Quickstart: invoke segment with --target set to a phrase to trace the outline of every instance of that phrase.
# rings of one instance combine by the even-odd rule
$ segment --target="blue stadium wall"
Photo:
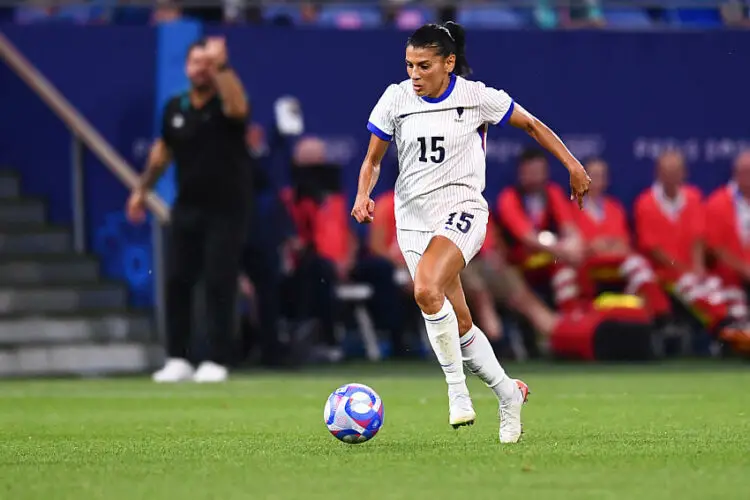
[[[476,32],[468,33],[468,55],[475,72],[473,77],[506,90],[519,102],[560,132],[579,156],[601,155],[612,163],[612,192],[628,204],[652,181],[653,159],[667,145],[682,148],[691,164],[691,180],[707,192],[721,184],[728,176],[731,158],[742,146],[750,147],[750,64],[750,32],[627,33],[607,32]],[[325,137],[336,160],[344,164],[347,184],[353,191],[358,167],[369,136],[365,126],[369,112],[388,83],[404,79],[403,48],[406,34],[390,30],[341,32],[310,29],[207,27],[204,33],[226,35],[233,64],[245,82],[253,102],[254,121],[270,126],[274,99],[282,95],[296,95],[303,103],[307,131]],[[1,28],[123,155],[137,167],[142,164],[155,131],[155,111],[167,91],[183,86],[179,72],[189,31],[141,27],[6,26]],[[45,106],[8,68],[0,65],[0,164],[19,168],[27,193],[47,197],[53,222],[71,223],[70,139],[66,129]],[[112,175],[88,154],[86,161],[87,242],[101,257],[106,275],[129,280],[134,305],[150,305],[153,296],[150,269],[150,232],[148,227],[132,228],[125,223],[121,213],[127,192]],[[514,156],[529,140],[515,130],[492,130],[489,139],[487,197],[491,202],[500,188],[514,181]],[[380,186],[392,184],[396,172],[392,155]],[[554,169],[554,177],[561,182],[567,181],[562,167]]]

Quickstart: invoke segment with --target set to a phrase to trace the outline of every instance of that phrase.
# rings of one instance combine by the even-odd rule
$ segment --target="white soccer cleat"
[[[462,426],[466,426],[473,425],[476,418],[476,414],[474,410],[471,398],[468,392],[449,393],[449,403],[450,407],[449,414],[449,422],[452,427],[456,429]]]
[[[525,383],[519,380],[515,380],[518,390],[513,399],[501,402],[499,408],[499,416],[500,420],[499,437],[501,443],[516,443],[520,440],[522,433],[522,429],[521,412],[523,405],[528,399],[529,389]]]
[[[228,378],[228,369],[221,365],[209,361],[201,363],[192,380],[198,383],[217,383],[226,381]]]
[[[153,374],[152,377],[153,381],[159,383],[174,383],[193,380],[194,370],[191,364],[184,359],[178,358],[169,358],[166,362],[163,368]]]

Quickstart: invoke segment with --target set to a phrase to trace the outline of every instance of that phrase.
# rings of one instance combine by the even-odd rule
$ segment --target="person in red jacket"
[[[347,202],[340,185],[340,170],[338,166],[326,162],[325,142],[315,137],[305,137],[297,143],[294,150],[292,170],[292,187],[282,190],[281,196],[296,229],[296,238],[288,245],[287,266],[293,270],[295,296],[290,303],[298,316],[317,319],[327,357],[334,361],[339,360],[343,355],[336,338],[336,321],[339,315],[336,288],[339,283],[349,277],[354,267],[357,248],[356,240],[349,226]]]
[[[706,202],[707,220],[711,222],[706,227],[706,243],[714,262],[711,270],[722,280],[724,297],[730,315],[741,323],[748,323],[748,309],[745,288],[750,282],[750,151],[744,151],[736,157],[733,167],[733,178],[729,183],[713,192]],[[743,340],[747,344],[747,339],[744,335],[739,340]]]
[[[665,152],[657,161],[656,182],[639,196],[635,203],[635,224],[638,247],[650,261],[663,285],[688,307],[705,325],[710,332],[720,337],[733,322],[722,294],[721,280],[717,277],[707,275],[705,261],[706,215],[700,190],[685,183],[686,169],[683,156],[678,152]]]
[[[545,351],[552,356],[587,360],[596,359],[640,359],[651,356],[650,327],[651,318],[640,309],[604,308],[596,307],[592,304],[572,310],[554,311],[538,297],[526,282],[522,273],[507,261],[508,250],[493,221],[488,224],[488,235],[478,257],[464,269],[461,276],[470,306],[480,309],[471,311],[482,324],[483,330],[489,324],[500,323],[500,318],[494,307],[494,303],[500,303],[527,321],[537,335],[535,341],[524,343],[529,355],[534,357]],[[621,338],[628,338],[627,347],[622,347]],[[477,303],[477,294],[482,295],[482,301]],[[498,339],[502,332],[498,327]]]
[[[567,197],[559,186],[549,181],[547,156],[540,150],[530,149],[522,152],[518,162],[518,184],[503,190],[498,196],[496,212],[502,236],[508,250],[508,261],[522,271],[527,280],[536,285],[551,282],[557,307],[566,310],[575,309],[579,304],[579,293],[576,268],[581,264],[583,255],[581,242],[573,219],[572,208]]]
[[[375,209],[368,233],[367,242],[367,255],[360,263],[356,272],[357,278],[372,283],[375,289],[373,301],[378,303],[377,312],[373,314],[375,323],[391,333],[392,356],[397,357],[407,357],[418,351],[410,351],[404,336],[404,327],[408,316],[409,308],[413,308],[413,285],[405,260],[397,242],[394,191],[390,190],[379,195],[375,200]]]
[[[571,210],[574,220],[584,242],[585,261],[580,270],[580,282],[585,294],[593,300],[598,284],[620,285],[624,281],[624,293],[641,296],[659,326],[665,324],[671,313],[670,301],[658,283],[650,262],[633,250],[625,211],[621,203],[613,197],[606,194],[608,186],[608,166],[603,159],[592,159],[585,163],[591,179],[589,196],[584,202],[583,210]]]

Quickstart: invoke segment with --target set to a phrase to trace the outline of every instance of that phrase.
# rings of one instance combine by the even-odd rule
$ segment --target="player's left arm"
[[[219,36],[214,38],[209,38],[206,44],[206,50],[208,54],[212,59],[214,64],[214,70],[212,76],[223,105],[223,112],[226,117],[244,121],[247,117],[249,113],[249,104],[244,87],[236,72],[228,66],[228,55],[225,40]]]
[[[566,168],[570,172],[571,194],[571,199],[577,198],[579,207],[582,208],[584,195],[587,193],[590,179],[581,163],[575,158],[562,141],[549,127],[518,104],[514,102],[508,122],[513,126],[523,130],[536,140],[538,144],[555,156]]]

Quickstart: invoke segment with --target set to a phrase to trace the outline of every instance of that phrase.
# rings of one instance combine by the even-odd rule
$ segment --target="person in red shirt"
[[[733,167],[733,178],[729,183],[713,192],[706,201],[706,218],[711,223],[706,225],[706,243],[714,262],[711,270],[722,280],[724,299],[728,306],[730,315],[739,322],[747,324],[748,320],[747,296],[744,288],[750,283],[750,151],[744,151],[736,157]],[[748,340],[743,334],[739,339],[747,346]]]
[[[494,303],[500,303],[526,320],[543,342],[538,342],[539,337],[523,343],[533,358],[545,350],[553,356],[587,360],[598,359],[642,359],[652,356],[651,329],[651,318],[640,309],[598,308],[593,305],[557,312],[548,307],[530,288],[521,272],[507,261],[508,250],[492,219],[488,225],[488,235],[478,257],[465,269],[461,276],[471,306],[477,308],[477,302],[471,300],[477,289],[489,296],[489,305],[480,306],[494,309]],[[478,321],[486,320],[485,315],[472,310]],[[621,338],[628,338],[628,346],[622,347]],[[495,310],[496,322],[500,322],[499,316]]]
[[[706,234],[705,211],[700,190],[685,183],[686,169],[683,156],[678,152],[669,151],[657,160],[656,182],[636,199],[634,214],[637,240],[639,249],[650,261],[662,284],[680,300],[687,305],[706,326],[709,332],[719,336],[732,322],[722,295],[720,278],[706,274],[704,241]]]
[[[624,281],[624,293],[642,296],[659,327],[665,325],[671,313],[670,301],[658,283],[651,265],[645,258],[634,251],[631,245],[629,229],[624,208],[618,200],[606,194],[608,186],[608,166],[603,159],[592,159],[585,163],[591,179],[589,195],[584,201],[583,210],[571,210],[574,220],[584,242],[585,261],[580,270],[580,282],[583,293],[593,300],[598,284],[618,286]]]
[[[358,278],[374,285],[375,291],[373,300],[379,304],[374,315],[374,322],[390,333],[393,357],[406,357],[410,354],[404,336],[404,327],[407,309],[413,306],[413,284],[402,253],[399,248],[396,236],[396,224],[394,206],[395,200],[393,190],[382,193],[377,197],[372,221],[369,228],[367,240],[368,254],[357,267],[355,274]]]
[[[371,255],[384,259],[392,264],[396,278],[400,285],[407,290],[411,290],[413,285],[402,253],[399,248],[396,236],[396,225],[394,205],[395,201],[393,190],[381,194],[376,199],[375,211],[373,215],[373,220],[370,226],[368,236],[368,248]]]
[[[287,266],[293,269],[295,298],[292,302],[297,316],[317,319],[321,338],[326,344],[327,354],[331,360],[341,359],[342,355],[336,337],[336,320],[339,316],[336,286],[349,277],[354,267],[357,248],[356,240],[349,227],[347,201],[340,187],[340,170],[337,165],[327,164],[324,141],[314,137],[308,137],[299,141],[294,150],[292,172],[292,187],[282,190],[281,197],[296,228],[297,238],[287,247]]]
[[[558,308],[571,310],[579,305],[578,299],[579,295],[576,268],[582,261],[583,255],[581,241],[576,228],[569,199],[559,186],[549,181],[547,158],[541,150],[529,149],[521,154],[518,164],[518,184],[503,190],[497,198],[497,215],[502,237],[508,249],[508,259],[510,263],[520,268],[527,280],[534,284],[551,282]]]

